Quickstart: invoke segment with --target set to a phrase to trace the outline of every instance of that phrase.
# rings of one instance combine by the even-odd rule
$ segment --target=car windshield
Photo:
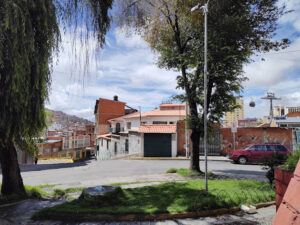
[[[251,150],[249,149],[255,145],[247,145],[245,149],[247,150]]]

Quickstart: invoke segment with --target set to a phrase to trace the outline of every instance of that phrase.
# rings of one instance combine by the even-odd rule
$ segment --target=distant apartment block
[[[290,108],[282,105],[278,105],[280,106],[274,106],[273,111],[273,116],[276,117],[280,117],[285,116],[288,112],[288,108]]]
[[[258,122],[256,118],[252,118],[254,119],[250,119],[238,120],[237,128],[238,127],[240,128],[245,127],[256,127],[258,126]]]
[[[225,115],[225,127],[231,127],[233,121],[234,122],[238,123],[239,120],[244,120],[244,103],[242,98],[237,98],[236,103],[237,101],[237,105],[241,106],[240,107],[235,109],[234,111],[230,112],[226,112]]]
[[[74,149],[82,149],[88,147],[90,147],[90,141],[91,137],[88,135],[80,135],[78,136],[67,136],[63,137],[63,150]]]

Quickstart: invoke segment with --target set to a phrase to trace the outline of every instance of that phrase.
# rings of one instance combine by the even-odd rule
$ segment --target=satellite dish
[[[255,107],[255,102],[253,101],[252,100],[249,104],[250,107]]]

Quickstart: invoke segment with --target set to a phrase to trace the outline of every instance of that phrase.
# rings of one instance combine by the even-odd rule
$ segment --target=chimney
[[[113,98],[114,101],[118,101],[118,96],[116,94]]]

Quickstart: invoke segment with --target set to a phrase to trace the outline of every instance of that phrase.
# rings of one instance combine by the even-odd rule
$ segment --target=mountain
[[[49,109],[46,109],[47,119],[47,123],[55,123],[60,124],[63,126],[68,124],[77,123],[82,123],[86,125],[88,124],[92,124],[94,123],[86,119],[78,117],[74,115],[70,115],[61,111],[57,111]]]

